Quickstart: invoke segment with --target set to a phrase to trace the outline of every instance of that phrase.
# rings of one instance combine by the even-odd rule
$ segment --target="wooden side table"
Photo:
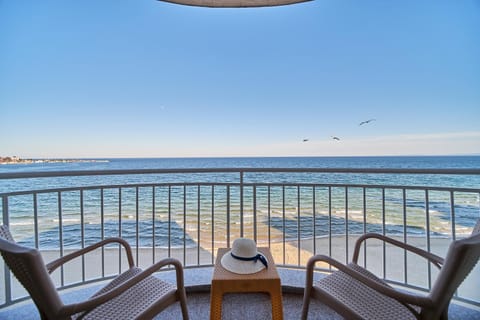
[[[223,268],[220,261],[223,255],[231,249],[221,248],[218,250],[211,287],[211,299],[210,320],[221,320],[222,312],[222,301],[224,293],[259,292],[265,292],[270,294],[272,309],[272,320],[283,320],[283,310],[282,299],[281,282],[272,256],[269,248],[258,248],[258,251],[262,253],[268,260],[268,269],[264,269],[258,273],[250,274],[235,274]]]

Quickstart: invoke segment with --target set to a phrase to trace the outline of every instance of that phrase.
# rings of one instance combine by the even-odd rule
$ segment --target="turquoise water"
[[[227,225],[227,213],[230,217],[230,232],[232,238],[239,235],[240,215],[240,191],[238,187],[217,186],[214,190],[209,186],[175,187],[142,187],[138,189],[139,206],[137,219],[136,188],[111,189],[104,189],[103,226],[101,219],[101,189],[85,190],[82,195],[77,191],[62,193],[60,215],[58,193],[38,194],[39,245],[42,249],[59,247],[60,221],[64,248],[80,247],[83,233],[85,244],[93,243],[103,236],[121,236],[136,244],[136,230],[139,230],[138,246],[155,246],[183,246],[184,238],[187,246],[194,246],[196,242],[210,241],[213,229],[215,243],[226,241]],[[389,234],[403,234],[403,195],[400,189],[387,189],[382,203],[382,189],[368,188],[363,195],[363,188],[323,187],[272,187],[260,186],[255,191],[257,200],[254,208],[252,188],[244,188],[243,218],[246,235],[253,235],[254,221],[258,227],[259,241],[266,241],[268,230],[273,240],[307,238],[332,234],[359,234],[365,232],[385,232]],[[108,162],[55,163],[7,165],[0,166],[0,172],[16,172],[131,169],[188,168],[246,168],[250,167],[287,168],[480,168],[480,156],[458,157],[352,157],[228,158],[108,159]],[[385,185],[480,188],[480,176],[355,174],[246,173],[243,182]],[[124,184],[180,182],[239,182],[238,174],[225,173],[216,175],[196,174],[181,175],[111,176],[0,180],[0,192],[6,192],[52,188]],[[430,212],[431,236],[451,236],[451,207],[448,192],[432,191],[428,193],[430,206],[426,207],[425,190],[408,190],[405,199],[407,232],[412,235],[424,235],[426,231],[426,210]],[[33,201],[30,195],[10,197],[9,201],[10,227],[18,239],[28,245],[34,245]],[[455,209],[456,234],[467,234],[480,214],[479,193],[456,193]],[[230,210],[226,208],[228,191]],[[185,208],[183,204],[184,195],[187,200]],[[82,209],[84,213],[83,221],[80,213]],[[83,209],[80,204],[83,196]]]

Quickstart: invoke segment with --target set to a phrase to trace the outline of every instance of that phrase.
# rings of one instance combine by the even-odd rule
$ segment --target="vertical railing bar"
[[[455,213],[455,207],[454,194],[453,190],[450,190],[450,199],[451,217],[451,225],[452,237],[452,241],[455,241],[456,239],[456,232]],[[454,297],[458,297],[458,290],[455,290],[454,295]]]
[[[367,188],[363,187],[363,234],[366,234],[366,228],[367,224],[366,219],[367,206],[366,195],[366,189]],[[363,249],[363,253],[364,257],[363,265],[366,269],[367,257],[367,246],[366,242],[364,242]]]
[[[211,215],[212,219],[211,226],[211,230],[212,250],[211,261],[212,265],[214,263],[215,249],[215,218],[214,220],[215,212],[215,189],[214,184],[212,184],[211,189]]]
[[[81,225],[81,245],[82,249],[85,248],[85,226],[84,228],[85,223],[84,210],[84,188],[80,189],[80,205]],[[82,280],[84,283],[86,278],[85,273],[85,255],[82,255]]]
[[[301,241],[301,236],[300,232],[301,224],[301,208],[300,191],[300,187],[301,186],[297,185],[297,240],[298,244],[297,249],[297,265],[300,266],[300,259]]]
[[[101,205],[100,203],[101,209],[100,207],[101,213],[101,240],[103,240],[105,239],[104,228],[104,190],[102,187],[100,190],[100,197]],[[105,249],[103,245],[101,248],[102,269],[102,278],[106,277],[105,276]]]
[[[313,213],[312,211],[313,223],[313,255],[316,255],[316,186],[313,186],[312,191],[312,207]]]
[[[300,252],[302,244],[301,242],[301,238],[302,238],[300,233],[301,223],[301,204],[300,195],[301,189],[300,191],[300,186],[297,186],[297,196],[298,216],[297,228],[298,242],[298,246],[297,250],[298,260],[298,266],[300,266]]]
[[[348,186],[346,186],[345,189],[345,261],[346,265],[348,262],[349,252],[349,231],[348,233],[349,225],[349,221],[348,212],[349,214],[348,205]]]
[[[230,185],[227,185],[227,248],[230,248]]]
[[[407,244],[407,213],[406,194],[406,190],[404,187],[402,190],[402,194],[403,200],[402,198],[403,208],[403,239],[405,244]],[[408,250],[404,249],[404,283],[407,284],[408,282],[408,256],[407,251]]]
[[[171,185],[169,185],[168,192],[168,225],[167,229],[168,239],[168,247],[167,251],[168,253],[168,257],[171,257],[171,213]],[[184,187],[184,194],[185,192],[185,185]],[[184,202],[184,209],[185,207],[185,200]],[[184,231],[185,229],[186,228],[184,224]],[[184,260],[184,266],[185,264],[185,258]],[[185,217],[185,213],[184,211],[184,215]]]
[[[255,184],[253,187],[253,219],[254,219],[253,223],[254,241],[257,242],[257,197],[256,195],[257,187]]]
[[[269,184],[268,189],[267,199],[268,205],[268,243],[269,249],[271,246],[271,187]]]
[[[4,195],[6,196],[2,196],[2,216],[3,222],[2,220],[3,225],[7,226],[8,228],[9,224],[8,200],[8,196]]]
[[[456,224],[455,219],[456,221],[455,212],[455,202],[454,198],[455,196],[453,190],[451,190],[450,193],[450,200],[451,214],[452,236],[452,240],[455,241],[456,239]]]
[[[34,216],[34,230],[35,248],[38,249],[39,249],[39,241],[38,222],[38,209],[37,194],[35,191],[33,194]]]
[[[156,227],[155,223],[156,209],[155,204],[156,200],[156,196],[155,193],[156,187],[154,186],[152,186],[152,261],[153,265],[155,263],[156,253]]]
[[[386,206],[385,199],[385,189],[383,186],[382,191],[382,235],[385,236],[386,234],[386,215],[385,204]],[[383,249],[383,279],[387,278],[386,277],[386,244],[384,240],[382,245]]]
[[[285,222],[286,216],[285,197],[285,185],[283,185],[282,188],[282,214],[283,236],[283,263],[285,266],[286,262],[286,243],[285,245],[286,240],[285,236],[286,226],[286,220]]]
[[[122,236],[122,188],[120,187],[118,188],[119,196],[119,228],[118,232],[120,239]],[[118,244],[119,263],[119,275],[121,272],[121,263],[122,259],[121,250],[121,246],[122,245]]]
[[[426,205],[425,203],[426,211],[426,222],[427,242],[427,250],[430,254],[431,251],[430,240],[430,211],[429,206],[430,208],[429,194],[429,190],[425,188],[425,199]],[[431,269],[431,265],[432,264],[428,263],[428,288],[431,289],[432,278]]]
[[[185,266],[187,257],[186,252],[186,238],[187,218],[187,204],[186,206],[187,200],[186,201],[187,196],[187,192],[186,185],[184,185],[183,188],[183,222],[184,226],[183,231],[183,261]],[[169,211],[169,220],[170,218],[170,209]],[[170,232],[169,234],[169,242],[170,240]],[[169,258],[170,256],[170,250],[169,252]],[[169,224],[170,226],[170,221]],[[170,248],[170,243],[169,246]]]
[[[9,196],[5,195],[1,197],[2,199],[2,222],[5,226],[9,227],[9,216],[8,201],[8,197]],[[7,267],[6,269],[8,269]]]
[[[136,197],[135,200],[136,221],[136,261],[137,267],[139,264],[139,220],[139,188],[137,185],[135,192]]]
[[[330,185],[328,188],[328,202],[329,222],[329,255],[331,258],[332,254],[332,188]],[[332,268],[330,264],[329,265],[329,270],[333,269]]]
[[[58,206],[58,210],[59,230],[59,239],[60,257],[64,256],[63,235],[63,227],[62,206],[62,202],[61,191],[57,192]],[[61,286],[63,287],[65,285],[64,280],[64,266],[62,265],[60,269]]]
[[[244,172],[242,171],[238,172],[240,173],[240,237],[244,237],[244,211],[243,213],[244,205],[244,188],[243,184],[244,176]]]
[[[201,241],[200,236],[201,238],[200,227],[201,210],[200,191],[200,185],[198,185],[197,188],[197,208],[198,212],[197,225],[197,237],[198,241],[197,248],[197,265],[200,265],[200,245]]]
[[[8,306],[12,301],[11,282],[11,275],[10,270],[7,266],[5,262],[4,263],[4,267],[5,291],[5,302]],[[7,226],[8,228],[9,224],[9,219],[8,200],[8,196],[3,196],[2,199],[2,213],[3,225]]]

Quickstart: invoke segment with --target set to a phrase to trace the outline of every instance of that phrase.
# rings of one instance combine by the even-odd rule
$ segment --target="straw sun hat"
[[[251,274],[256,273],[268,267],[267,258],[257,251],[256,243],[253,240],[245,238],[239,238],[233,241],[231,250],[225,253],[221,260],[221,265],[227,270],[239,274]]]

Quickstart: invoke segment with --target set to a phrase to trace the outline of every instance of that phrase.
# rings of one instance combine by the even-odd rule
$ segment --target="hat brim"
[[[239,274],[251,274],[259,272],[266,268],[260,260],[254,261],[244,261],[236,259],[231,256],[231,250],[226,252],[221,259],[221,264],[223,268],[231,272]]]

